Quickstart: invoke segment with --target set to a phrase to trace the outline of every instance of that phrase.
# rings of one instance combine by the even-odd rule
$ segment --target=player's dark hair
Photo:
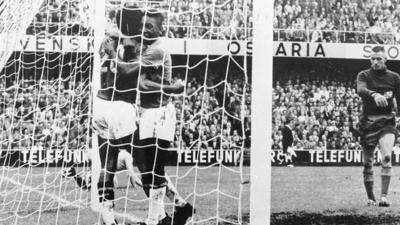
[[[376,53],[381,52],[385,52],[385,48],[382,46],[376,46],[372,48],[372,52]]]
[[[116,21],[118,28],[121,32],[123,35],[132,36],[136,35],[140,35],[141,22],[142,22],[143,13],[137,6],[125,5],[122,9],[117,11],[116,16]]]

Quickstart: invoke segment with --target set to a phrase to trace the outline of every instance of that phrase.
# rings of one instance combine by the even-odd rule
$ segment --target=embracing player
[[[146,224],[170,224],[170,219],[165,212],[164,204],[163,200],[166,192],[167,181],[164,166],[167,155],[167,149],[174,136],[176,117],[174,107],[165,94],[178,93],[182,93],[184,89],[184,83],[179,83],[171,84],[171,57],[161,46],[159,38],[163,32],[162,27],[163,16],[159,13],[149,11],[144,14],[141,21],[143,29],[138,29],[143,35],[136,36],[136,41],[142,43],[139,47],[141,54],[136,61],[134,60],[127,63],[118,59],[117,68],[118,72],[125,75],[135,74],[140,70],[140,77],[139,88],[142,92],[140,97],[141,101],[141,106],[140,131],[135,133],[134,144],[137,148],[134,149],[133,153],[140,172],[142,176],[142,182],[144,191],[149,198],[149,212]],[[175,210],[173,223],[177,225],[184,224],[189,217],[194,213],[193,207],[183,199],[175,198]],[[105,45],[105,49],[112,58],[116,57],[117,52],[113,47],[113,40],[109,40],[109,44]]]
[[[398,133],[395,125],[394,102],[394,98],[396,99],[397,107],[400,107],[400,75],[387,69],[385,64],[387,59],[385,50],[382,46],[377,46],[372,49],[370,58],[371,64],[371,68],[361,71],[357,77],[357,91],[363,102],[363,111],[360,120],[361,143],[363,148],[364,158],[364,167],[363,171],[364,177],[364,183],[368,199],[368,205],[376,205],[376,201],[373,189],[374,182],[373,176],[374,150],[378,144],[382,157],[381,182],[381,198],[379,202],[379,206],[386,207],[391,206],[387,198],[392,172],[391,157],[394,144]]]
[[[116,224],[113,211],[114,205],[114,176],[117,169],[119,149],[128,149],[132,148],[133,135],[137,127],[137,109],[136,104],[137,94],[136,90],[138,82],[138,73],[124,74],[117,71],[116,67],[117,55],[112,53],[117,52],[118,43],[121,38],[118,31],[106,37],[102,44],[100,51],[103,59],[106,54],[108,59],[102,66],[100,77],[101,83],[100,88],[93,102],[93,129],[97,133],[98,143],[98,151],[102,170],[98,171],[94,166],[93,174],[100,172],[97,185],[100,205],[99,210],[102,221],[105,225],[111,225]],[[122,25],[129,36],[135,33],[128,33],[138,29],[140,25],[141,15],[139,11],[135,11],[131,15],[133,21],[140,21],[133,24],[129,28],[119,23],[124,17],[123,12],[119,12],[117,16],[117,24],[121,29]],[[123,40],[125,51],[120,60],[128,61],[132,59],[126,56],[135,57],[134,52],[135,43],[131,39]]]
[[[145,191],[148,191],[150,199],[149,213],[147,221],[148,224],[153,224],[157,218],[162,218],[165,212],[163,199],[165,195],[167,182],[165,171],[165,163],[168,158],[168,148],[174,137],[176,125],[176,113],[175,108],[170,99],[170,93],[177,94],[183,93],[184,87],[184,83],[178,83],[182,88],[172,92],[165,92],[160,88],[156,91],[148,92],[149,86],[155,82],[162,86],[171,84],[172,78],[172,61],[170,55],[161,44],[160,37],[163,33],[162,24],[164,19],[162,14],[156,11],[148,10],[143,17],[143,35],[141,40],[143,53],[142,70],[139,83],[140,99],[140,116],[138,132],[135,136],[135,142],[139,146],[135,151],[135,157],[138,163],[139,170],[143,173],[142,180]],[[178,225],[185,224],[187,219],[194,213],[194,209],[189,203],[183,202],[176,202],[174,218],[174,224]]]

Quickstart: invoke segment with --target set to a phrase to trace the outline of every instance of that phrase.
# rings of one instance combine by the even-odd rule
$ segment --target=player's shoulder
[[[389,75],[399,79],[400,77],[399,73],[392,71],[388,69],[387,68],[387,72]]]

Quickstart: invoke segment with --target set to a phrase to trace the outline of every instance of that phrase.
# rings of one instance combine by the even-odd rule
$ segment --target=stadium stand
[[[285,72],[281,71],[276,71],[273,88],[273,111],[272,115],[273,121],[272,136],[273,142],[272,149],[281,149],[281,141],[282,137],[280,128],[286,120],[291,120],[294,128],[294,145],[296,149],[360,149],[360,136],[357,125],[359,120],[359,113],[362,109],[361,100],[357,94],[354,80],[357,73],[351,74],[344,74],[339,71],[335,71],[327,65],[312,65],[312,62],[306,65],[300,66],[305,62],[301,61],[297,66],[293,64],[293,69]]]
[[[242,40],[248,39],[252,37],[252,1],[247,1],[241,0],[237,1],[207,0],[191,0],[189,1],[171,1],[163,7],[165,11],[168,11],[168,18],[165,22],[168,28],[168,37],[173,38],[182,38]],[[40,12],[36,15],[35,20],[27,30],[27,34],[34,35],[40,34],[53,35],[89,35],[93,33],[88,28],[88,6],[86,1],[76,1],[46,0]],[[115,11],[111,10],[107,12],[108,27],[111,28],[115,26]],[[115,8],[119,7],[120,1],[115,1]],[[209,5],[216,4],[215,10]]]
[[[68,80],[61,80],[54,77],[42,78],[39,83],[32,76],[20,81],[19,86],[16,82],[0,83],[0,93],[2,97],[0,110],[1,148],[6,149],[25,149],[35,146],[35,148],[57,148],[80,149],[85,148],[91,137],[88,124],[89,104],[89,84],[88,79]],[[250,148],[250,120],[251,86],[247,84],[245,90],[246,103],[241,113],[242,104],[240,95],[245,84],[242,73],[233,74],[229,76],[224,101],[224,85],[220,85],[216,88],[207,89],[203,100],[203,92],[196,94],[201,88],[204,81],[201,72],[193,75],[187,86],[187,96],[183,107],[181,98],[174,96],[174,103],[179,113],[185,107],[183,118],[184,123],[181,138],[179,124],[177,124],[177,132],[173,147],[196,149],[232,149],[244,147]],[[221,120],[223,112],[220,108],[225,108],[225,120]],[[241,118],[243,112],[244,124],[242,129],[242,123],[237,118]],[[206,106],[201,109],[201,100]],[[178,113],[178,122],[182,114]],[[177,74],[174,79],[177,79],[181,74]],[[200,117],[200,113],[205,116]]]
[[[44,148],[53,147],[60,148],[67,145],[69,149],[80,149],[87,143],[88,133],[88,95],[87,82],[81,81],[74,83],[70,81],[62,82],[56,79],[42,80],[38,83],[32,79],[25,80],[18,86],[15,82],[7,87],[1,82],[0,92],[3,98],[1,102],[4,107],[0,107],[1,113],[0,123],[2,128],[1,147],[4,149],[24,149],[34,146],[38,148]],[[84,96],[81,98],[74,98],[71,96]],[[36,124],[33,122],[35,117]],[[17,99],[16,103],[13,99]]]
[[[398,44],[400,40],[400,29],[399,24],[400,6],[398,1],[388,0],[363,0],[337,0],[325,1],[309,0],[305,1],[293,0],[276,0],[274,3],[274,41],[299,41],[322,42],[359,43],[386,44]]]
[[[190,97],[185,100],[184,106],[179,103],[183,102],[176,99],[175,104],[178,112],[185,107],[183,118],[184,123],[182,131],[182,141],[181,146],[178,138],[176,138],[173,146],[176,147],[195,149],[232,149],[244,147],[249,149],[250,145],[250,121],[251,87],[247,84],[245,88],[245,104],[242,112],[241,97],[234,93],[241,93],[245,84],[243,79],[239,79],[244,75],[234,74],[229,77],[227,86],[229,90],[225,96],[224,102],[224,87],[220,85],[216,88],[208,89],[204,97],[204,91],[196,95],[192,95],[201,84],[203,82],[199,76],[193,78],[188,84],[187,93]],[[224,116],[222,121],[222,115],[218,110],[223,107],[226,111],[226,114],[231,116]],[[243,112],[244,125],[236,118],[240,118]],[[176,129],[176,137],[180,136],[179,124]],[[202,100],[206,106],[200,109]],[[200,118],[199,113],[201,109],[204,116]],[[178,113],[178,121],[181,115]]]
[[[0,109],[6,112],[0,120],[3,130],[9,130],[13,127],[12,136],[10,132],[3,132],[1,147],[11,149],[22,149],[31,146],[41,147],[58,146],[66,146],[70,149],[78,149],[85,148],[91,135],[87,135],[89,131],[85,125],[87,121],[89,96],[88,89],[88,81],[77,81],[76,85],[69,81],[65,82],[50,78],[38,84],[37,78],[29,78],[26,82],[35,80],[35,85],[20,89],[16,92],[11,83],[0,88],[5,100],[0,102],[4,106]],[[201,120],[198,114],[203,95],[195,95],[186,99],[184,107],[176,100],[177,110],[186,107],[184,118],[185,124],[182,131],[181,144],[176,140],[173,147],[197,148],[198,144],[202,148],[227,149],[244,146],[250,148],[250,98],[251,86],[246,84],[244,112],[240,112],[241,106],[240,98],[237,93],[241,92],[245,83],[243,79],[237,79],[239,75],[231,75],[226,85],[230,91],[224,98],[224,89],[223,85],[215,90],[207,89],[204,100],[207,106],[204,112],[212,114]],[[168,11],[169,20],[165,21],[169,38],[221,39],[234,40],[251,40],[252,32],[252,1],[194,0],[187,1],[171,1],[165,4],[164,10]],[[88,2],[80,0],[69,1],[61,0],[46,0],[25,33],[29,35],[37,35],[54,36],[75,35],[84,36],[93,35],[89,21]],[[204,79],[198,73],[188,85],[188,91],[192,92],[202,86]],[[111,29],[116,26],[115,17],[116,13],[111,7],[107,7],[108,23],[107,27]],[[73,98],[68,94],[77,87],[81,87],[82,93],[75,93],[74,96],[82,96],[78,101],[71,104],[67,101]],[[212,113],[220,108],[225,108],[230,117],[221,123],[222,113]],[[61,86],[62,97],[58,100],[54,99],[59,85]],[[65,103],[60,112],[56,112],[56,103],[60,104]],[[34,103],[38,101],[47,101],[36,109]],[[16,107],[12,106],[14,98],[21,98]],[[33,117],[43,119],[36,124],[31,123]],[[233,117],[240,118],[244,116],[244,126]],[[120,1],[110,1],[116,8],[120,6]],[[66,122],[70,116],[74,118],[73,122]],[[21,122],[15,126],[15,122],[22,118]],[[41,93],[40,97],[31,93]],[[10,112],[13,108],[19,113]],[[28,138],[33,132],[35,137]],[[71,113],[65,109],[74,109]],[[76,115],[85,115],[77,118]],[[211,7],[212,3],[217,7]]]

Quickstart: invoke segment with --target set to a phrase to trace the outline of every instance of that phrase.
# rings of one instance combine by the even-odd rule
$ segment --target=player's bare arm
[[[139,90],[142,91],[158,91],[162,89],[163,92],[170,94],[178,94],[183,92],[184,88],[185,87],[183,83],[179,82],[169,85],[170,84],[165,84],[161,85],[161,84],[150,80],[149,78],[148,80],[148,75],[145,73],[144,73],[140,75],[139,86]]]
[[[400,116],[400,75],[396,74],[395,79],[395,87],[397,88],[394,88],[394,96],[396,100],[396,112],[397,116]]]

